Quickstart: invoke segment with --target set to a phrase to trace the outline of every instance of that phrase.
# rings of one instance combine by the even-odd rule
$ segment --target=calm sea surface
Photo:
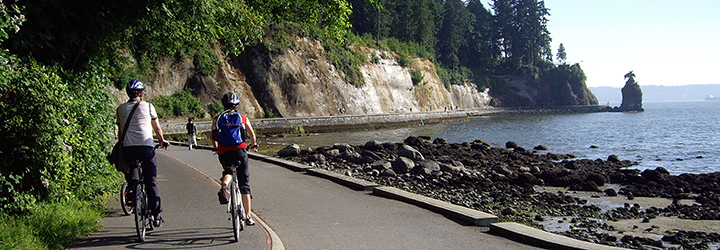
[[[261,143],[278,144],[297,143],[304,147],[328,146],[338,142],[345,142],[355,145],[361,145],[370,140],[377,140],[383,142],[401,142],[409,136],[425,135],[434,138],[443,138],[451,143],[471,142],[477,139],[483,140],[497,147],[504,147],[506,141],[513,141],[528,149],[541,145],[549,146],[550,152],[576,154],[579,158],[594,159],[604,159],[613,154],[624,160],[637,161],[639,169],[663,167],[669,170],[672,174],[691,173],[706,173],[720,171],[720,101],[696,101],[694,102],[656,102],[644,103],[645,112],[637,113],[602,113],[476,118],[463,122],[436,124],[406,128],[320,134],[311,136],[262,139]],[[591,148],[592,144],[600,148]]]

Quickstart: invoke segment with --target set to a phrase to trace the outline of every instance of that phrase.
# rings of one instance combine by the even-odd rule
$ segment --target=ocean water
[[[673,174],[690,173],[707,173],[720,171],[720,101],[688,101],[686,102],[652,102],[644,103],[645,112],[631,113],[603,113],[491,117],[475,117],[468,121],[448,123],[432,124],[414,127],[365,131],[329,133],[299,137],[269,138],[261,143],[278,144],[297,143],[305,147],[326,146],[341,142],[357,145],[372,140],[384,142],[401,142],[409,136],[425,135],[434,138],[442,138],[452,143],[471,142],[479,138],[497,147],[503,147],[507,141],[513,141],[529,150],[540,144],[547,146],[550,152],[576,154],[578,158],[593,159],[606,159],[610,155],[617,155],[620,159],[638,162],[637,168],[643,170],[649,168],[664,167]]]

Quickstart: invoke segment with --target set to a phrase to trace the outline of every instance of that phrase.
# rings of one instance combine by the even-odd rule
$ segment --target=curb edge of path
[[[494,215],[454,204],[405,191],[397,188],[385,186],[368,181],[326,170],[311,167],[303,164],[257,153],[248,152],[249,158],[274,164],[298,172],[326,179],[356,190],[371,191],[375,195],[408,203],[430,210],[469,225],[489,227],[489,232],[519,242],[529,245],[553,249],[574,249],[605,250],[626,249],[583,241],[513,222],[499,222],[499,218]],[[212,147],[199,145],[197,149],[212,149]],[[272,244],[272,250],[284,250],[284,248],[275,248],[276,244]],[[172,143],[187,146],[187,144],[176,142]],[[268,226],[269,233],[273,231]]]
[[[275,164],[291,170],[326,179],[356,190],[370,190],[375,195],[397,200],[425,208],[467,224],[477,226],[485,226],[490,228],[490,232],[524,244],[555,249],[596,249],[601,250],[626,249],[583,241],[549,232],[514,222],[499,222],[499,218],[494,215],[443,201],[412,193],[392,187],[383,186],[372,182],[321,169],[313,168],[306,165],[256,153],[249,152],[248,156],[253,159]]]

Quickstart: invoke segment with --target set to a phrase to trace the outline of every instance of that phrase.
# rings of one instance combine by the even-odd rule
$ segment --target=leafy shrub
[[[221,62],[220,61],[215,53],[209,45],[204,45],[201,49],[197,50],[194,56],[193,61],[198,72],[206,76],[214,76],[218,70],[219,66]]]
[[[411,79],[413,83],[413,85],[417,85],[423,82],[424,77],[421,70],[415,69],[411,69],[410,71]]]
[[[197,97],[192,96],[191,91],[193,90],[186,89],[186,90],[178,92],[170,96],[155,98],[149,101],[156,106],[158,116],[162,118],[186,116],[191,116],[200,118],[205,117],[205,111],[203,110],[201,101]]]
[[[112,130],[110,99],[102,86],[104,82],[109,82],[101,68],[91,71],[96,73],[68,74],[61,75],[57,68],[41,66],[32,61],[25,63],[10,55],[2,55],[2,61],[9,62],[0,66],[0,91],[3,95],[0,104],[0,117],[4,118],[0,126],[0,151],[2,155],[0,162],[0,209],[12,214],[25,213],[37,200],[65,200],[75,197],[80,190],[91,193],[100,192],[105,188],[102,183],[87,186],[87,180],[106,173],[112,169],[103,157],[109,148],[111,136],[108,132]]]
[[[291,38],[294,34],[303,36],[302,35],[307,33],[305,26],[297,23],[289,22],[281,22],[269,26],[263,40],[263,45],[271,52],[278,53],[290,48],[295,48],[298,44]]]
[[[402,54],[400,54],[397,59],[398,64],[403,67],[407,67],[411,66],[411,62],[409,58],[406,56]]]
[[[207,108],[210,114],[218,114],[223,111],[224,111],[224,108],[221,102],[219,101],[213,101],[207,105]]]

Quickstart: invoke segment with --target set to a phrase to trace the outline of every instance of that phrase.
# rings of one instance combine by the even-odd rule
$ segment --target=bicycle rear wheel
[[[127,194],[130,190],[128,188],[128,183],[123,183],[120,190],[120,198],[121,206],[122,210],[125,215],[129,215],[133,213],[134,209],[134,204],[128,205],[127,200]]]
[[[230,192],[231,199],[230,206],[231,220],[233,224],[233,231],[235,242],[239,241],[239,235],[240,231],[244,230],[245,224],[241,211],[242,207],[242,202],[239,194],[239,190],[237,184],[237,182],[233,180],[231,183]]]
[[[135,213],[134,213],[137,236],[141,242],[145,242],[145,234],[147,229],[148,215],[147,198],[143,188],[142,184],[138,183],[135,190]]]

